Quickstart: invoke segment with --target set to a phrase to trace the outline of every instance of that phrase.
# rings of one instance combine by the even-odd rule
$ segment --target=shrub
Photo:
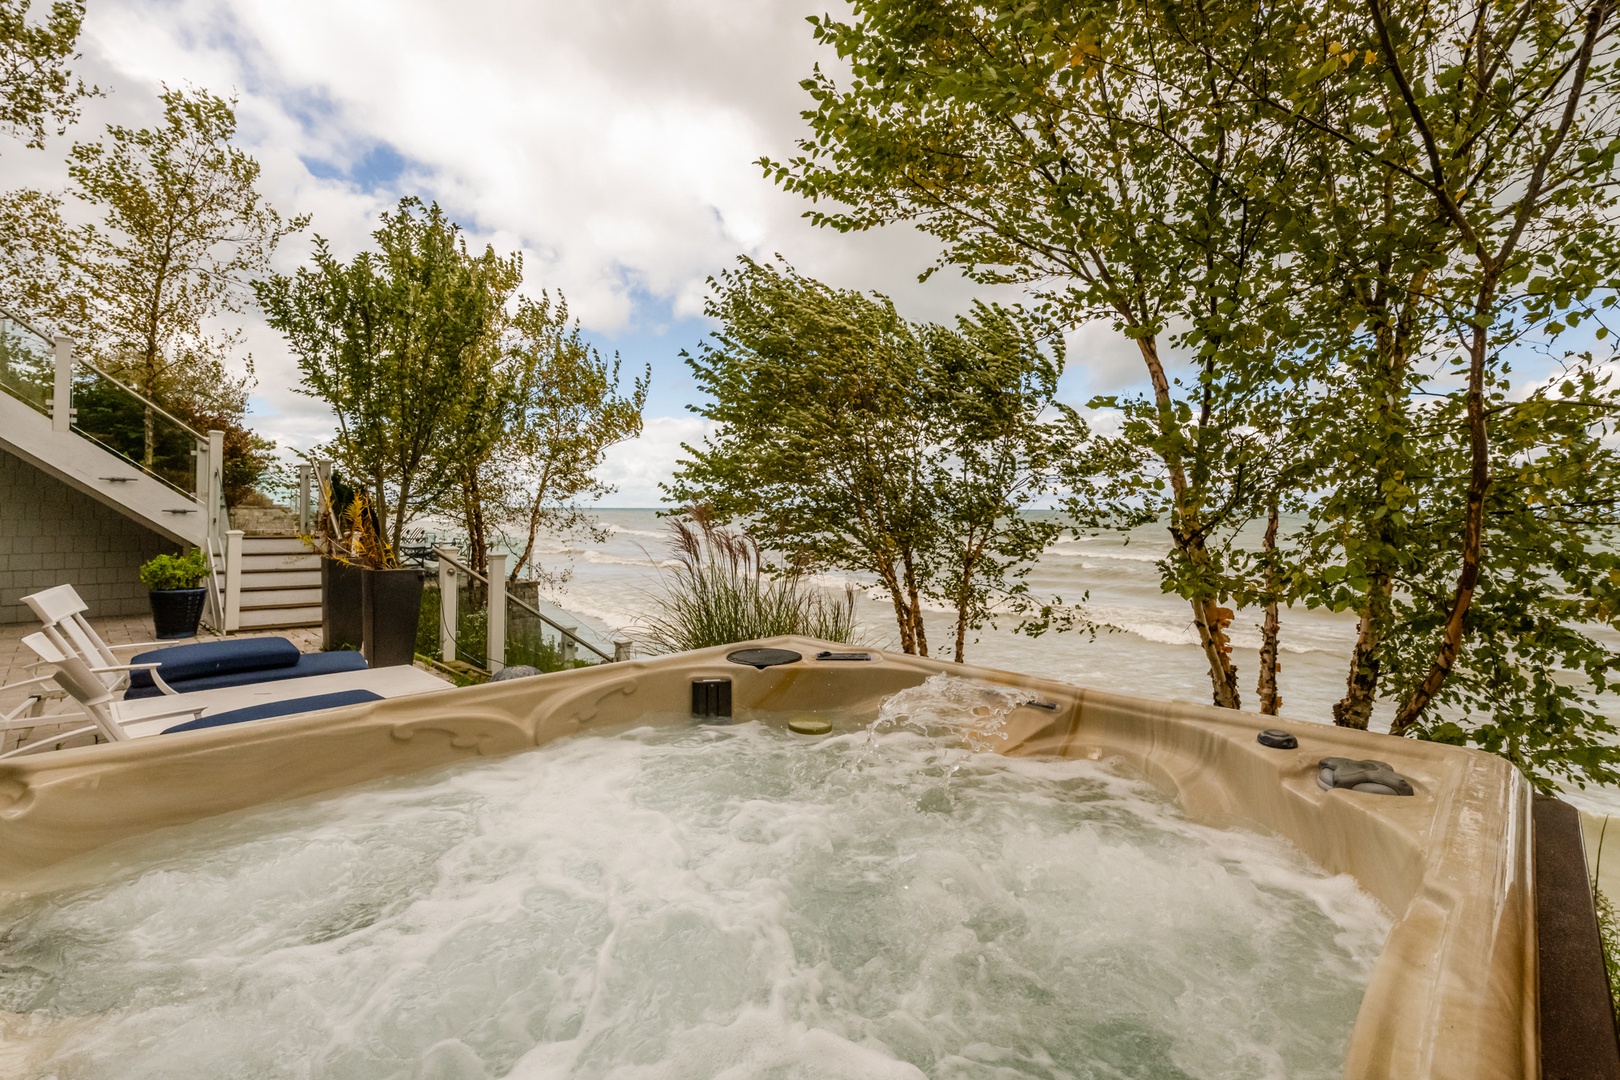
[[[142,565],[138,571],[141,582],[153,591],[196,588],[208,575],[208,563],[200,550],[194,548],[185,555],[159,555]]]
[[[748,534],[719,527],[702,512],[672,521],[670,543],[675,565],[662,573],[661,591],[653,596],[654,610],[637,634],[653,651],[683,651],[787,634],[807,636],[835,642],[851,642],[855,635],[853,586],[847,586],[841,601],[816,586],[796,569],[770,576],[757,543]]]
[[[1620,917],[1609,897],[1594,885],[1594,896],[1599,922],[1605,964],[1613,1007],[1617,1016],[1620,1020]]]

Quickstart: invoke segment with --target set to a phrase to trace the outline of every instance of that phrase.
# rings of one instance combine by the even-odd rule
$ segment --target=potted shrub
[[[323,568],[323,624],[329,648],[358,645],[371,667],[406,666],[414,662],[423,586],[421,570],[401,567],[391,546],[380,537],[376,517],[363,494],[355,494],[341,519],[342,533],[327,545]],[[353,625],[357,611],[359,626]]]
[[[204,555],[196,548],[184,555],[160,555],[143,564],[139,570],[140,581],[148,587],[156,637],[160,639],[176,639],[196,636],[207,590],[201,586],[209,571]]]
[[[361,565],[350,558],[349,530],[342,526],[351,519],[355,493],[334,469],[323,481],[314,535],[304,538],[321,553],[322,647],[324,651],[360,650],[363,642]]]

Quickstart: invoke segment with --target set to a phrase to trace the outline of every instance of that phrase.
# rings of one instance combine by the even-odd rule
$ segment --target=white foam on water
[[[66,1080],[285,1077],[399,1078],[1022,1077],[1339,1077],[1347,1035],[1389,921],[1350,878],[1322,875],[1275,838],[1193,825],[1152,789],[1093,762],[970,756],[941,768],[942,735],[927,735],[956,686],[913,697],[897,730],[808,741],[767,726],[644,729],[564,742],[527,754],[173,829],[85,861],[101,884],[13,901],[0,915],[0,1036],[37,1052],[33,1066],[9,1074]],[[978,703],[994,714],[1003,691],[979,690]]]

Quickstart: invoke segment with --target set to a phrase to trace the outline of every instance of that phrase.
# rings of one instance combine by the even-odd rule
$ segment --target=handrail
[[[579,636],[571,630],[559,624],[520,598],[508,593],[506,599],[536,617],[559,633],[592,652],[604,661],[612,662],[614,658]],[[472,570],[459,560],[446,554],[441,550],[438,557],[475,579],[489,585],[487,576]]]
[[[187,424],[136,390],[112,376],[94,363],[81,355],[75,355],[73,361],[74,365],[83,365],[101,376],[141,402],[188,432],[199,442],[206,442],[206,437],[196,431]],[[48,343],[50,338],[24,319],[5,306],[0,305],[0,317],[19,325],[44,343]]]
[[[75,366],[83,366],[106,379],[114,385],[178,426],[191,435],[197,442],[206,443],[207,439],[189,425],[131,387],[112,376],[87,359],[75,355],[74,362]]]
[[[26,320],[16,314],[4,305],[0,305],[0,318],[4,318],[22,327],[44,342],[49,342],[49,337],[41,332]]]

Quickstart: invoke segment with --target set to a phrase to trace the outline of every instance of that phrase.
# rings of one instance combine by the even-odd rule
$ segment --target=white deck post
[[[560,656],[563,664],[572,664],[577,657],[577,642],[567,634],[577,634],[578,626],[566,626],[562,628],[567,632],[560,639]]]
[[[225,562],[225,601],[224,630],[228,633],[240,630],[241,612],[242,563],[245,533],[241,530],[230,530],[226,533]]]
[[[206,440],[198,439],[194,448],[195,467],[195,478],[194,491],[196,499],[200,503],[205,502],[209,494],[210,464],[209,444]]]
[[[493,674],[505,666],[506,609],[506,581],[505,567],[507,557],[506,553],[490,553],[487,557],[488,592],[487,603],[487,646],[489,669]]]
[[[455,555],[454,549],[442,546],[437,548],[441,611],[440,616],[440,635],[441,659],[447,663],[457,660],[456,641],[458,610],[458,569],[449,559]]]
[[[300,535],[310,535],[312,516],[311,509],[312,467],[307,461],[299,465],[299,494],[298,507],[299,531]]]
[[[224,432],[211,429],[208,433],[208,479],[207,502],[204,508],[207,525],[206,535],[210,542],[222,540],[229,527],[229,522],[221,519],[224,512],[223,477],[223,448]]]
[[[614,653],[613,662],[624,662],[633,659],[633,644],[631,640],[624,638],[614,638],[613,643]]]
[[[51,417],[53,431],[65,433],[71,431],[72,409],[73,339],[57,334],[53,339],[54,365],[54,385]]]

